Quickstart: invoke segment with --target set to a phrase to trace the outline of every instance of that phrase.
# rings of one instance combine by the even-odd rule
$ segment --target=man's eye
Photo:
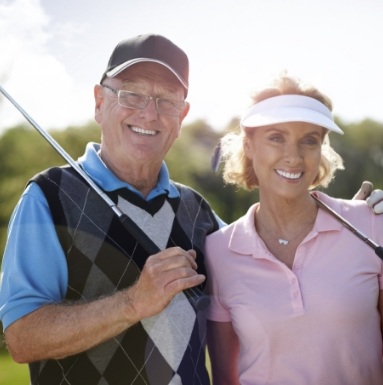
[[[142,96],[139,94],[132,92],[125,94],[124,97],[126,99],[128,99],[132,101],[138,101],[142,100]]]

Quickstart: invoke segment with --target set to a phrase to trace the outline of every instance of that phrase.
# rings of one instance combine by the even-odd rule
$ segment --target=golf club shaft
[[[161,251],[159,248],[139,227],[131,218],[124,214],[108,195],[99,187],[70,155],[59,145],[55,139],[32,118],[12,97],[0,84],[0,91],[16,108],[26,119],[46,140],[63,158],[86,182],[101,198],[113,211],[124,227],[137,241],[150,256]],[[184,291],[186,295],[191,301],[196,310],[202,310],[206,308],[209,302],[209,298],[203,294],[203,292],[197,287],[189,288]]]
[[[310,195],[314,198],[318,205],[320,207],[332,215],[339,221],[349,230],[353,233],[363,241],[374,250],[376,254],[379,258],[383,259],[383,248],[376,243],[370,239],[357,229],[353,225],[340,215],[323,202],[313,193]]]

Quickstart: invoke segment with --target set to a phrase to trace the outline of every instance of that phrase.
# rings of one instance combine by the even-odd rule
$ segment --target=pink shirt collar
[[[264,250],[264,244],[255,229],[254,220],[254,213],[259,204],[258,202],[250,207],[246,214],[233,224],[234,228],[229,243],[229,249],[236,253],[244,255],[250,255],[257,254],[256,251],[260,249]],[[328,213],[319,208],[313,229],[307,236],[304,241],[305,242],[315,237],[319,232],[334,231],[340,231],[343,225]],[[334,210],[341,214],[341,210],[340,203],[336,200],[321,192],[316,192],[317,197]],[[250,238],[252,241],[248,242]]]

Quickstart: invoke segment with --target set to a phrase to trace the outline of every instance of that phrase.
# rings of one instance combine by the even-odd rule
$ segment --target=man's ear
[[[181,123],[187,115],[190,109],[190,104],[187,102],[186,101],[185,107],[180,117]]]
[[[99,124],[101,120],[101,115],[102,115],[101,111],[101,107],[104,99],[103,94],[103,87],[100,85],[96,84],[94,88],[95,109],[95,119]]]
[[[187,102],[186,101],[185,107],[182,113],[179,118],[179,128],[177,136],[177,139],[180,135],[182,130],[182,123],[184,119],[187,115],[189,111],[190,107],[190,104]]]

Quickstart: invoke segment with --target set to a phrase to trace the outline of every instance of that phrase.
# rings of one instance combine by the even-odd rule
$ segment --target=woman
[[[326,187],[332,179],[336,170],[342,168],[342,160],[329,144],[328,132],[344,133],[333,121],[331,101],[315,88],[306,86],[297,79],[283,76],[276,80],[273,86],[262,91],[254,97],[254,104],[241,118],[241,133],[226,135],[222,141],[222,154],[225,161],[224,180],[249,190],[259,188],[259,203],[253,204],[243,218],[207,237],[206,250],[212,300],[208,316],[208,346],[211,359],[214,384],[269,385],[383,385],[382,344],[381,326],[383,302],[383,264],[370,247],[363,242],[326,211],[319,208],[310,190],[320,186]],[[383,216],[374,216],[364,201],[335,199],[316,191],[317,197],[376,242],[383,244]]]

